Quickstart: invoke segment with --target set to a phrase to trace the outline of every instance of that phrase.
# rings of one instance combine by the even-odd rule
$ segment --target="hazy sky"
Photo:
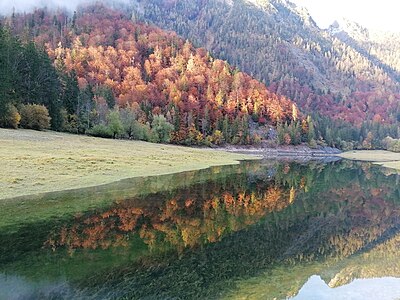
[[[53,6],[58,7],[65,7],[70,9],[74,9],[78,4],[87,1],[85,0],[30,0],[0,0],[0,12],[8,14],[12,11],[12,8],[14,8],[18,11],[24,11],[29,10],[36,7]]]
[[[47,6],[48,7],[63,7],[72,10],[76,8],[78,4],[93,2],[99,1],[97,0],[0,0],[0,14],[7,14],[11,13],[14,7],[17,11],[28,11],[34,8]],[[106,3],[113,2],[126,3],[130,0],[100,0],[100,2],[103,1]]]
[[[329,0],[291,0],[291,1],[308,9],[311,15],[321,28],[327,28],[335,19],[346,18],[355,21],[369,28],[388,30],[396,32],[400,32],[400,0]]]
[[[291,0],[291,1],[308,9],[313,17],[320,27],[325,28],[329,26],[335,19],[346,18],[355,21],[366,27],[400,32],[400,0],[310,0]],[[29,10],[30,8],[43,6],[50,3],[56,6],[66,6],[71,9],[74,9],[78,3],[87,2],[91,0],[0,0],[0,13],[10,13],[13,6],[18,10]],[[122,2],[127,2],[130,0],[116,0]]]

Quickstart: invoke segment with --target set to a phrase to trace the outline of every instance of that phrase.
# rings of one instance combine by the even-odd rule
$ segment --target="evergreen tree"
[[[229,120],[227,115],[225,115],[222,126],[222,131],[223,137],[225,141],[225,142],[229,143],[230,141],[229,123]]]
[[[8,116],[9,110],[9,105],[11,102],[12,81],[11,77],[12,75],[10,63],[10,55],[11,55],[10,51],[9,36],[5,29],[0,26],[0,121],[4,120]]]
[[[64,86],[62,98],[64,100],[62,101],[65,108],[70,115],[76,114],[78,109],[78,100],[80,92],[77,77],[75,71],[73,70],[68,74],[64,74],[63,78],[64,82]]]
[[[310,143],[314,140],[315,140],[316,136],[315,138],[315,133],[314,124],[310,116],[307,120],[308,126],[308,134],[307,139],[308,143]]]
[[[62,125],[62,121],[61,112],[62,104],[59,97],[61,85],[57,73],[48,56],[47,53],[42,50],[37,49],[33,42],[29,42],[26,46],[23,47],[22,60],[20,61],[19,70],[20,74],[18,87],[19,97],[24,104],[31,103],[40,104],[46,106],[49,112],[51,119],[51,128],[55,130],[61,129]]]
[[[91,85],[87,85],[84,89],[80,91],[78,99],[78,105],[79,127],[79,132],[84,133],[91,127],[91,121],[92,111],[94,107],[94,95],[93,90]]]

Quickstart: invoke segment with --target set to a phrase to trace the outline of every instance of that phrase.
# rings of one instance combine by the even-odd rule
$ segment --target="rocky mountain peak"
[[[358,23],[347,19],[343,18],[344,19],[336,20],[331,24],[327,30],[330,34],[335,35],[341,34],[339,35],[347,34],[347,35],[355,40],[360,41],[364,41],[369,40],[369,30]]]

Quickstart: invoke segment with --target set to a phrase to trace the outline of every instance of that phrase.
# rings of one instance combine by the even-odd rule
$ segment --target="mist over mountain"
[[[0,3],[0,15],[4,15],[11,14],[13,11],[18,12],[30,12],[38,8],[59,9],[65,9],[69,11],[73,11],[77,9],[78,6],[84,5],[88,5],[95,2],[107,4],[110,7],[115,7],[121,5],[129,4],[129,0],[106,1],[104,0],[70,0],[66,1],[62,0],[8,0],[2,0]]]

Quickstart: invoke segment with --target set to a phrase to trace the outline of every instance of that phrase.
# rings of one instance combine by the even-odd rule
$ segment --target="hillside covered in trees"
[[[2,58],[2,112],[0,126],[6,127],[45,128],[106,137],[121,137],[157,142],[169,142],[188,145],[251,144],[269,140],[268,145],[308,143],[312,146],[327,145],[345,149],[362,148],[366,149],[386,147],[385,137],[399,138],[400,105],[399,74],[396,35],[377,35],[354,23],[333,24],[327,31],[319,29],[307,12],[286,1],[277,0],[261,1],[152,1],[135,1],[120,10],[110,9],[98,4],[79,8],[76,12],[37,10],[32,13],[14,14],[2,19],[0,54]],[[185,41],[174,33],[163,29],[176,31],[189,41]],[[160,29],[148,23],[155,23]]]
[[[72,15],[62,12],[55,13],[44,10],[37,10],[31,14],[15,14],[2,20],[0,52],[2,56],[2,83],[1,90],[3,106],[1,120],[3,126],[16,127],[20,119],[23,127],[39,129],[51,125],[51,129],[109,137],[125,137],[156,142],[171,142],[181,144],[219,144],[224,143],[247,144],[259,141],[259,137],[250,135],[249,124],[272,125],[295,122],[300,116],[296,106],[288,99],[271,92],[261,83],[223,61],[212,57],[205,49],[193,47],[191,43],[180,38],[174,33],[163,31],[153,26],[132,22],[126,14],[97,4],[79,10]],[[45,122],[35,127],[24,123],[38,109],[43,109],[40,104],[46,107],[50,116],[43,112]],[[28,111],[25,116],[21,114],[24,109]]]
[[[350,46],[366,57],[386,72],[399,83],[400,79],[400,34],[368,29],[359,24],[346,19],[342,19],[333,23],[327,30],[329,34],[340,40],[344,43]]]
[[[196,45],[204,47],[212,53],[247,72],[266,84],[274,92],[288,97],[297,103],[300,109],[313,116],[323,138],[331,145],[349,147],[357,146],[366,147],[370,145],[377,147],[386,135],[398,136],[397,128],[400,116],[398,37],[394,35],[373,33],[355,23],[350,27],[362,33],[362,39],[355,38],[352,33],[345,34],[348,38],[344,38],[343,29],[350,26],[339,26],[341,30],[323,30],[318,27],[307,11],[286,0],[211,0],[197,1],[185,0],[181,1],[135,0],[133,6],[134,18],[154,23],[163,28],[173,30],[184,37],[192,40]]]

